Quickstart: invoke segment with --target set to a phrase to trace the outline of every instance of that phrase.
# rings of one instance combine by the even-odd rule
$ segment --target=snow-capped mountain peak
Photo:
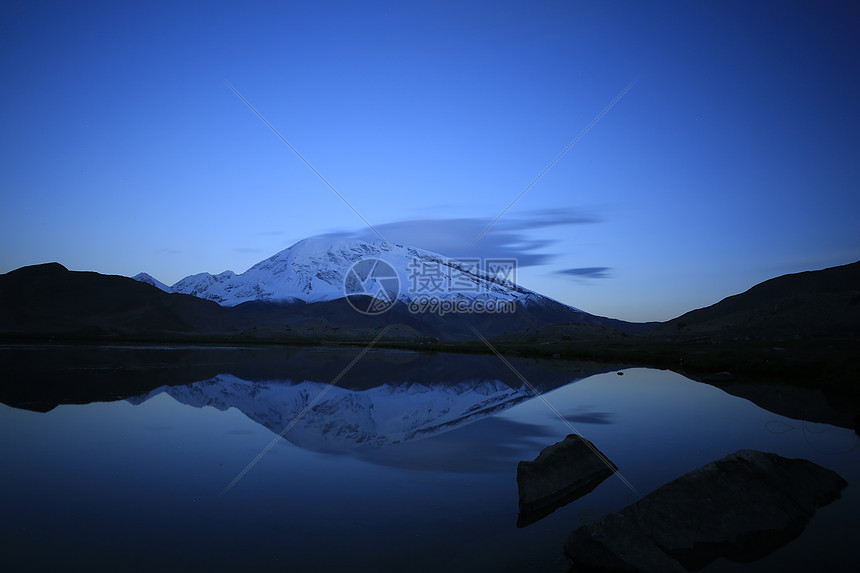
[[[138,274],[131,278],[138,281],[154,286],[159,289],[166,292],[173,292],[170,287],[154,278],[150,275],[144,272]]]
[[[390,265],[397,277],[397,299],[407,303],[422,294],[439,298],[499,300],[503,302],[518,302],[528,305],[540,301],[556,302],[518,286],[512,279],[513,275],[494,271],[471,260],[450,258],[426,250],[380,241],[371,242],[357,239],[337,238],[307,238],[256,264],[241,274],[226,271],[217,275],[202,273],[185,277],[170,287],[166,287],[145,273],[133,277],[170,292],[188,294],[230,306],[252,301],[304,301],[309,303],[346,297],[344,285],[353,266],[364,259],[378,259]]]

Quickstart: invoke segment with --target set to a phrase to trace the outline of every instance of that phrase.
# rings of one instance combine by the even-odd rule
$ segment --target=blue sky
[[[72,269],[129,275],[144,271],[169,284],[194,272],[240,271],[305,237],[323,235],[369,237],[366,225],[226,86],[229,81],[385,238],[457,256],[517,256],[520,284],[593,313],[631,320],[662,320],[714,302],[774,276],[860,260],[860,34],[860,10],[851,3],[647,2],[318,2],[216,3],[18,2],[0,7],[0,65],[4,87],[0,95],[0,272],[54,260]],[[473,246],[469,243],[630,83],[631,89]]]

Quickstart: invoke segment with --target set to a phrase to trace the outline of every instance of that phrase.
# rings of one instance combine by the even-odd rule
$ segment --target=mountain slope
[[[520,302],[525,305],[559,303],[532,291],[520,287],[503,276],[496,276],[484,269],[470,267],[466,262],[420,249],[387,243],[356,240],[310,238],[302,241],[256,264],[241,274],[226,271],[217,275],[202,273],[186,277],[169,287],[170,292],[189,294],[230,306],[253,301],[289,302],[302,301],[310,303],[334,300],[345,297],[344,286],[350,268],[360,260],[374,258],[388,262],[397,273],[399,299],[405,303],[420,295],[432,295],[440,298],[495,299]],[[150,282],[151,276],[142,273],[135,278]],[[563,305],[570,310],[579,310]]]
[[[654,335],[709,336],[719,338],[783,339],[796,338],[829,338],[833,337],[860,338],[860,261],[851,264],[819,270],[779,276],[754,286],[743,293],[729,297],[711,306],[691,311],[648,332]]]
[[[208,337],[248,340],[280,341],[301,340],[371,340],[385,327],[389,327],[385,339],[415,341],[431,339],[446,340],[475,340],[475,328],[486,337],[544,324],[551,320],[587,322],[604,320],[533,294],[515,302],[517,312],[502,314],[480,313],[445,314],[411,312],[406,303],[399,301],[385,314],[368,315],[357,312],[342,298],[313,303],[256,301],[228,307],[190,295],[164,292],[155,286],[124,277],[72,271],[56,263],[21,268],[0,276],[0,334],[9,337],[37,335],[101,339],[158,339]]]
[[[141,273],[135,275],[132,279],[148,284],[168,293],[173,292],[169,286],[165,284],[146,273]]]
[[[181,294],[168,294],[150,285],[125,277],[86,272],[70,271],[57,262],[20,268],[0,276],[0,333],[37,333],[127,336],[144,336],[150,333],[178,332],[196,334],[234,332],[237,327],[236,320],[229,311],[212,302]]]
[[[635,332],[642,326],[573,310],[558,303],[558,307],[522,303],[515,300],[514,311],[509,313],[457,313],[440,315],[432,312],[411,312],[408,304],[398,301],[384,314],[367,315],[356,312],[344,298],[332,300],[307,304],[301,303],[284,304],[260,301],[244,303],[233,308],[255,327],[255,332],[272,336],[301,332],[312,337],[332,340],[353,337],[361,331],[364,338],[371,337],[384,326],[395,325],[390,334],[398,333],[398,339],[417,340],[434,339],[452,341],[477,339],[474,329],[487,338],[493,338],[511,332],[536,329],[551,324],[576,324],[584,337],[601,334],[608,329]]]
[[[512,281],[514,273],[498,259],[496,268],[487,260],[484,268],[475,261],[452,259],[425,250],[381,242],[311,238],[303,240],[238,274],[228,271],[216,275],[202,273],[186,277],[166,289],[207,299],[236,309],[261,332],[274,337],[298,329],[313,336],[353,336],[355,330],[377,329],[390,324],[400,325],[397,337],[409,339],[432,338],[451,340],[476,339],[473,327],[488,337],[549,324],[589,325],[632,332],[641,326],[589,314],[519,286]],[[360,260],[378,259],[390,265],[396,275],[397,288],[390,293],[393,303],[383,315],[367,316],[346,305],[347,288],[358,285],[352,270]],[[421,304],[428,301],[466,305],[467,311],[448,313],[437,306]],[[504,307],[510,312],[471,312],[478,303]],[[135,278],[157,286],[162,285],[144,272]],[[350,301],[365,300],[350,293]],[[368,298],[363,304],[378,302]]]

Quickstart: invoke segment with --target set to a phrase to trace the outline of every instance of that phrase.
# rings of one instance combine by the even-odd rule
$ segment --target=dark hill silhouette
[[[0,276],[0,334],[60,334],[86,336],[140,337],[152,334],[175,333],[228,333],[237,331],[237,323],[232,313],[216,304],[189,295],[169,294],[147,284],[124,277],[88,272],[70,271],[58,263],[49,263],[21,268]]]
[[[56,262],[22,268],[0,276],[0,334],[7,338],[42,336],[87,339],[140,340],[189,340],[194,338],[255,341],[339,340],[346,341],[370,340],[387,325],[386,339],[409,341],[460,341],[477,339],[472,327],[488,339],[509,332],[559,323],[571,323],[597,328],[635,331],[642,326],[577,311],[559,303],[518,304],[514,313],[413,313],[400,301],[384,314],[370,316],[357,312],[343,299],[314,303],[279,303],[256,301],[228,307],[189,295],[167,293],[149,284],[124,277],[87,272],[70,271]]]
[[[775,278],[706,308],[695,310],[662,324],[635,324],[576,311],[563,305],[517,305],[516,312],[508,314],[413,314],[400,302],[383,315],[367,316],[354,311],[344,299],[315,303],[291,303],[251,302],[228,308],[190,295],[166,293],[148,284],[124,277],[87,272],[70,271],[57,262],[25,267],[0,276],[0,334],[8,339],[23,336],[53,336],[88,339],[167,340],[202,338],[226,340],[288,341],[295,340],[370,340],[385,326],[391,326],[386,338],[407,341],[460,341],[476,339],[472,326],[486,338],[502,337],[510,343],[536,343],[563,340],[614,339],[623,334],[642,334],[650,338],[733,340],[773,340],[819,338],[860,338],[860,262],[848,265]]]
[[[689,337],[704,336],[720,339],[749,339],[773,340],[816,338],[860,338],[860,261],[847,265],[780,276],[758,284],[743,293],[728,297],[713,305],[688,312],[649,331],[652,335]]]
[[[254,326],[259,336],[276,336],[285,332],[285,325],[290,325],[290,332],[314,337],[341,338],[361,333],[368,335],[387,325],[393,325],[400,338],[420,340],[429,339],[453,341],[476,340],[472,326],[485,337],[492,338],[507,333],[559,323],[577,324],[590,331],[613,329],[625,332],[635,332],[641,329],[641,325],[575,311],[561,304],[524,306],[518,302],[514,313],[439,314],[430,312],[416,313],[410,312],[406,304],[398,302],[383,314],[369,316],[356,312],[345,299],[311,303],[276,303],[264,301],[248,302],[232,307]]]

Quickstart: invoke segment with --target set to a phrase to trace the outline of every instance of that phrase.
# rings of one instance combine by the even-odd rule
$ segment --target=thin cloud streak
[[[579,268],[572,268],[556,271],[556,274],[565,275],[583,279],[602,279],[611,278],[612,275],[608,272],[612,270],[612,267],[583,267]]]
[[[510,218],[498,223],[493,233],[486,235],[480,244],[472,244],[471,240],[485,223],[484,219],[476,217],[465,217],[449,219],[415,219],[398,221],[377,225],[376,229],[394,242],[420,248],[452,257],[495,257],[516,258],[520,268],[549,264],[556,255],[545,251],[557,241],[529,238],[532,231],[549,227],[585,225],[600,223],[604,219],[593,212],[569,208],[553,210],[545,209],[527,212],[515,218]],[[374,235],[366,230],[340,231],[319,235],[323,237],[374,240]]]

